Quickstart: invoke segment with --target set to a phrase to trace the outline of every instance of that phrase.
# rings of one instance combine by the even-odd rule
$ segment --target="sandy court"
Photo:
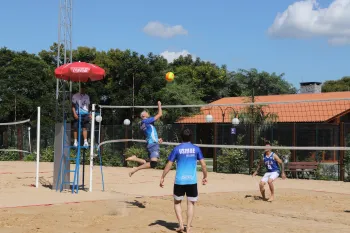
[[[53,168],[53,163],[40,163],[40,185],[38,189],[32,186],[35,182],[35,163],[29,162],[0,162],[0,232],[88,232],[172,232],[177,225],[171,197],[173,181],[176,172],[172,171],[168,174],[164,189],[159,187],[159,180],[162,170],[145,170],[135,174],[131,179],[128,175],[129,168],[122,168],[104,167],[105,191],[101,191],[101,178],[99,165],[94,167],[93,176],[93,192],[79,191],[79,194],[71,194],[68,190],[61,193],[47,187],[52,182]],[[276,180],[276,199],[272,204],[259,199],[258,184],[260,177],[254,177],[243,175],[209,173],[209,183],[205,186],[199,185],[200,199],[196,209],[196,213],[193,225],[193,232],[304,232],[350,232],[350,212],[350,183],[325,181],[301,180]],[[89,183],[88,165],[86,171],[85,184]],[[184,212],[187,204],[183,202]]]

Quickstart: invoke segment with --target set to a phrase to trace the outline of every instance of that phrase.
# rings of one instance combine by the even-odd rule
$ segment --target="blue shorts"
[[[147,149],[149,158],[158,158],[160,157],[159,148],[159,144],[155,143],[153,143],[148,145],[147,144]]]

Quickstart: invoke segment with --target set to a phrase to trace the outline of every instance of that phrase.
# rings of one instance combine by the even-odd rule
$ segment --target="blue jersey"
[[[200,148],[196,146],[189,142],[185,143],[182,143],[174,148],[168,158],[169,161],[174,162],[176,161],[177,165],[176,170],[175,184],[179,185],[183,185],[196,184],[197,182],[197,160],[200,160],[204,158]]]
[[[154,143],[158,143],[158,135],[155,127],[154,126],[155,118],[153,117],[149,117],[151,118],[144,119],[141,121],[141,125],[140,128],[144,133],[148,145]]]
[[[280,169],[277,162],[274,158],[274,154],[272,151],[269,157],[267,157],[265,153],[264,153],[263,157],[264,163],[268,172],[280,172]]]

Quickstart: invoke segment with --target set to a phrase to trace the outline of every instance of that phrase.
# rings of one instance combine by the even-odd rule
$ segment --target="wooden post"
[[[3,133],[3,142],[4,148],[6,148],[7,150],[8,146],[8,129],[6,129]]]
[[[295,148],[296,144],[296,124],[294,121],[293,126],[293,131],[292,136],[293,134],[292,138],[293,136],[293,145]],[[292,161],[295,162],[296,162],[296,152],[294,149],[292,152]]]
[[[339,161],[340,162],[338,162],[340,166],[339,169],[339,175],[340,181],[344,181],[345,177],[344,160],[345,151],[341,150],[340,152]],[[339,130],[340,128],[340,134],[339,143],[341,147],[345,146],[344,128],[344,122],[341,122],[340,125]]]
[[[17,149],[19,150],[23,150],[23,131],[22,133],[23,126],[21,125],[22,126],[17,126]],[[22,160],[23,158],[23,152],[19,152],[19,159]]]
[[[213,171],[216,172],[217,172],[217,148],[213,148]],[[212,144],[216,145],[217,143],[217,124],[215,123],[213,124],[214,130],[214,143]]]

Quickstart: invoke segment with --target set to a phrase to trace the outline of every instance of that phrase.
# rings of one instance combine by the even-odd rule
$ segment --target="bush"
[[[0,161],[16,161],[20,160],[20,154],[19,152],[11,151],[0,151]],[[17,149],[15,148],[8,148],[11,149]]]
[[[121,151],[115,151],[114,153],[110,151],[106,150],[103,150],[102,155],[102,164],[103,166],[122,167],[123,165],[123,156]],[[94,164],[100,164],[100,159],[98,156],[94,158]],[[87,158],[88,162],[90,161],[89,157],[88,159]]]
[[[247,156],[244,150],[242,149],[229,149],[226,148],[222,149],[222,155],[218,156],[217,167],[218,172],[239,173],[245,172],[247,169],[248,161]]]
[[[229,173],[242,173],[247,171],[248,169],[248,163],[247,154],[245,150],[243,149],[233,149],[223,148],[221,152],[222,154],[218,156],[217,163],[217,170],[218,172]],[[239,135],[237,139],[237,144],[242,144],[245,135]]]
[[[32,154],[29,154],[24,157],[24,161],[28,161],[26,162],[31,161],[36,161],[36,154],[34,153],[30,153]]]
[[[54,150],[53,146],[49,146],[45,148],[46,149],[41,150],[40,159],[41,162],[53,162],[54,160]]]

